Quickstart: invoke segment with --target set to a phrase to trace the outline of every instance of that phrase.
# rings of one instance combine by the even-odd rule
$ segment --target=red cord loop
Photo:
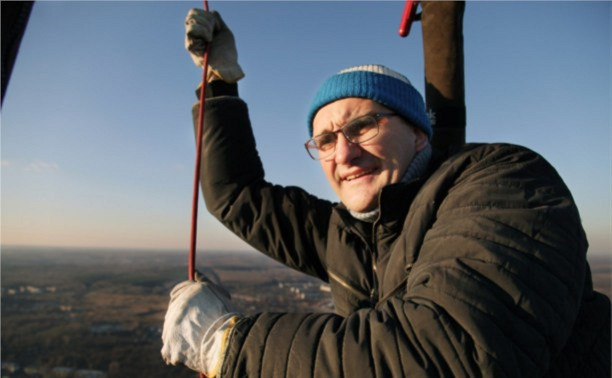
[[[196,145],[196,157],[193,188],[192,208],[190,247],[188,262],[188,280],[195,281],[195,265],[197,234],[198,202],[199,198],[199,188],[201,165],[203,125],[205,104],[205,97],[207,80],[208,60],[210,44],[206,48],[203,58],[202,83],[200,93],[200,99]],[[204,10],[209,11],[207,0],[204,0]],[[200,373],[198,378],[207,378],[204,374]]]
[[[205,96],[207,80],[208,63],[208,59],[210,48],[210,43],[206,48],[203,58],[202,83],[200,93],[200,99],[196,141],[196,157],[193,187],[192,208],[191,229],[190,238],[190,248],[188,260],[188,280],[195,280],[195,262],[197,238],[197,226],[198,210],[199,188],[201,165],[201,156],[204,114],[205,106]],[[208,2],[204,0],[203,3],[205,11],[209,11]]]

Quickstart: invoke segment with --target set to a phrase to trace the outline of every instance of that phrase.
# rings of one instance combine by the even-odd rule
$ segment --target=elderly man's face
[[[378,194],[384,186],[400,181],[408,166],[416,153],[426,147],[428,142],[427,137],[422,131],[409,125],[398,116],[381,117],[379,124],[379,134],[372,139],[361,144],[350,143],[341,132],[337,134],[338,138],[335,153],[327,158],[320,160],[322,168],[333,189],[343,203],[352,211],[363,212],[374,210],[378,206],[377,202]],[[371,100],[358,98],[345,98],[328,104],[318,111],[313,121],[313,135],[336,131],[350,121],[361,116],[392,111]]]

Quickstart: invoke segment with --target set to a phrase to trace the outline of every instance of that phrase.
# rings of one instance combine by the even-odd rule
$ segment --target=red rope
[[[195,261],[197,238],[198,203],[199,197],[199,188],[201,164],[202,146],[203,125],[205,106],[205,95],[207,82],[208,60],[210,44],[206,48],[203,57],[202,84],[201,83],[198,123],[196,141],[196,156],[194,178],[193,186],[192,209],[190,247],[188,262],[188,276],[189,280],[195,280]],[[209,9],[207,0],[204,0],[204,8],[207,12]]]
[[[207,81],[208,64],[208,60],[210,48],[210,44],[208,44],[203,56],[202,82],[200,92],[200,99],[199,110],[196,145],[196,156],[193,187],[192,208],[191,226],[190,247],[188,262],[188,280],[195,281],[195,265],[197,234],[198,202],[199,198],[199,190],[201,163],[202,147],[203,124],[205,107],[205,97]],[[207,12],[209,9],[207,0],[204,0],[204,8]],[[200,378],[206,378],[205,374],[201,373],[199,375]]]
[[[200,101],[196,145],[196,156],[193,187],[192,208],[191,228],[190,249],[188,264],[188,274],[189,280],[195,280],[195,260],[197,236],[198,204],[199,196],[199,189],[201,162],[201,156],[204,113],[207,70],[209,47],[208,45],[204,54],[203,66],[202,83],[200,93]]]

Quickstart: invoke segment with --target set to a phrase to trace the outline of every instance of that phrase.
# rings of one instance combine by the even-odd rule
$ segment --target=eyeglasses
[[[315,160],[320,160],[329,157],[335,153],[339,131],[343,134],[350,143],[357,144],[363,143],[372,139],[378,135],[379,131],[379,121],[384,117],[388,117],[396,115],[395,113],[376,113],[369,115],[361,116],[349,122],[341,128],[333,132],[328,132],[320,134],[310,139],[305,143],[305,147],[310,157]]]

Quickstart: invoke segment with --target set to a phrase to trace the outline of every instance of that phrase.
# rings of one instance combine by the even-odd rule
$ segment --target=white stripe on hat
[[[411,85],[410,81],[406,77],[401,74],[386,67],[381,65],[363,65],[359,66],[350,67],[342,70],[337,74],[342,74],[351,72],[362,71],[371,72],[388,76],[392,77],[396,79],[404,82]]]

